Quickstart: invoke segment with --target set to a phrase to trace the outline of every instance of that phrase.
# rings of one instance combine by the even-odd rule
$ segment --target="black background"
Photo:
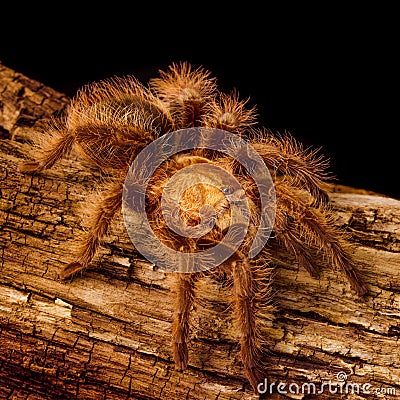
[[[209,70],[217,77],[220,89],[226,91],[236,88],[243,99],[250,96],[250,105],[256,105],[262,124],[278,132],[288,131],[307,146],[322,147],[322,152],[330,158],[331,168],[339,183],[379,192],[400,199],[399,170],[398,127],[394,120],[394,110],[398,95],[396,52],[398,47],[391,17],[395,10],[374,9],[295,9],[285,6],[278,12],[251,7],[234,9],[232,14],[211,10],[204,4],[201,14],[195,9],[182,15],[175,14],[179,10],[164,9],[155,14],[156,5],[139,11],[122,9],[121,6],[84,13],[80,10],[62,10],[56,15],[41,18],[30,16],[2,33],[0,60],[3,64],[70,96],[85,83],[118,74],[132,74],[145,83],[172,62],[186,61]]]

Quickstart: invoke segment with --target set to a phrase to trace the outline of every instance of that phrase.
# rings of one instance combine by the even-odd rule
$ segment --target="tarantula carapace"
[[[263,381],[263,350],[267,341],[259,329],[257,309],[271,302],[271,284],[270,249],[277,244],[284,247],[313,277],[318,275],[318,266],[313,250],[321,251],[334,266],[343,270],[355,292],[361,296],[368,291],[356,268],[342,233],[334,224],[328,197],[330,175],[327,171],[327,161],[312,150],[305,149],[289,134],[277,135],[265,128],[257,126],[257,109],[248,106],[248,100],[242,100],[236,91],[225,93],[218,89],[216,79],[202,67],[195,68],[186,62],[172,64],[145,86],[132,76],[115,77],[87,85],[78,92],[63,115],[52,120],[46,129],[38,135],[38,155],[37,160],[20,165],[23,172],[39,172],[52,166],[75,146],[81,156],[99,168],[102,172],[101,193],[88,210],[90,216],[85,236],[77,245],[75,261],[65,266],[59,275],[63,280],[88,266],[102,242],[116,213],[122,209],[125,178],[135,157],[152,142],[163,135],[193,127],[204,127],[229,132],[244,138],[261,157],[272,177],[276,201],[274,223],[271,238],[256,258],[248,258],[248,249],[262,212],[256,186],[252,177],[239,163],[227,154],[205,148],[194,148],[174,155],[160,165],[148,183],[146,195],[146,211],[152,228],[163,244],[182,252],[198,252],[211,246],[222,239],[231,220],[230,205],[225,199],[230,195],[229,188],[211,184],[207,180],[189,187],[183,192],[178,204],[180,217],[186,226],[197,227],[202,206],[209,205],[215,209],[214,219],[216,223],[205,235],[183,236],[169,228],[161,211],[162,194],[172,176],[190,165],[207,164],[222,168],[235,177],[242,187],[247,198],[250,220],[245,239],[229,258],[215,268],[204,271],[186,273],[175,270],[177,285],[177,306],[172,333],[173,352],[176,368],[183,371],[188,366],[189,316],[195,302],[197,280],[207,273],[223,272],[231,277],[234,307],[240,338],[242,361],[247,377],[255,390],[259,382]]]

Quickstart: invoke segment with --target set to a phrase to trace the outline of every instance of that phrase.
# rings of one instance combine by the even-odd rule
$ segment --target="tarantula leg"
[[[251,385],[256,391],[257,385],[266,378],[263,372],[262,364],[263,346],[265,341],[257,323],[257,313],[261,302],[268,305],[270,296],[269,289],[269,276],[263,278],[268,278],[268,286],[264,286],[260,291],[260,279],[254,267],[250,262],[243,254],[238,254],[238,259],[234,260],[232,264],[233,286],[233,299],[234,303],[236,320],[241,334],[240,340],[241,350],[241,356],[245,371]]]
[[[301,236],[297,226],[293,222],[293,218],[283,212],[279,209],[276,210],[275,226],[274,230],[275,230],[278,242],[281,242],[288,251],[295,256],[300,265],[304,267],[312,277],[318,277],[319,273],[319,269],[316,264],[314,259],[307,246]]]
[[[22,163],[19,168],[21,172],[29,172],[27,173],[39,172],[45,169],[51,168],[55,163],[70,151],[75,140],[75,136],[68,132],[64,132],[61,134],[54,134],[51,139],[44,143],[42,149],[42,156],[36,161],[30,161]]]
[[[220,129],[234,133],[241,134],[248,130],[249,127],[257,123],[257,113],[255,107],[249,108],[245,107],[250,99],[240,101],[238,92],[234,90],[231,94],[227,94],[220,92],[214,102],[211,102],[211,108],[209,113],[205,119],[205,125],[212,128]]]
[[[278,183],[276,181],[275,187],[277,195],[277,201],[283,209],[293,217],[294,223],[300,231],[302,235],[308,243],[313,243],[323,251],[329,258],[334,266],[342,270],[345,274],[351,286],[360,297],[368,292],[367,287],[360,274],[346,247],[346,243],[340,230],[334,225],[334,221],[331,212],[327,207],[321,208],[313,207],[303,202],[300,196],[287,185],[282,182]]]
[[[120,209],[122,205],[122,183],[118,182],[114,183],[108,185],[99,200],[92,210],[89,210],[90,218],[89,228],[83,240],[78,244],[77,259],[62,269],[60,273],[60,278],[64,280],[75,273],[87,267],[95,255],[101,243],[103,238],[107,233],[113,218]]]
[[[288,135],[281,138],[277,138],[271,134],[266,135],[261,133],[260,138],[253,139],[250,143],[260,155],[268,168],[279,176],[289,176],[295,185],[308,190],[315,200],[316,205],[325,204],[329,202],[328,185],[327,180],[331,177],[327,171],[328,163],[325,159],[317,155],[316,151],[310,151],[304,150],[300,144],[293,138]]]
[[[173,353],[176,370],[182,371],[187,368],[188,360],[188,350],[187,343],[189,332],[189,323],[190,311],[194,305],[195,293],[195,283],[198,279],[198,273],[177,273],[177,311],[174,319],[172,337],[173,335]]]
[[[359,296],[362,296],[368,292],[367,287],[358,270],[337,230],[333,225],[328,224],[323,221],[319,215],[317,216],[314,210],[310,209],[306,214],[300,217],[300,224],[306,228],[310,233],[317,245],[319,245],[331,260],[333,265],[344,271],[345,274],[351,286]]]
[[[210,103],[215,96],[217,88],[216,85],[216,79],[210,76],[210,72],[205,70],[201,67],[194,69],[190,64],[186,63],[176,64],[174,63],[170,66],[168,71],[160,71],[160,77],[151,79],[149,84],[156,92],[158,96],[168,107],[176,123],[177,128],[186,128],[204,125],[203,119],[208,113],[210,109]]]

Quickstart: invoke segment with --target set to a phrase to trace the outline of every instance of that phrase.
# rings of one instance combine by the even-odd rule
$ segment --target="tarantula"
[[[179,130],[194,127],[215,128],[238,135],[246,140],[259,154],[271,174],[276,195],[275,219],[271,239],[254,260],[247,256],[248,250],[263,211],[254,181],[247,171],[231,157],[214,150],[195,148],[174,155],[160,165],[148,182],[146,196],[146,211],[152,228],[163,243],[178,251],[192,253],[208,248],[223,238],[232,218],[230,204],[226,201],[227,189],[206,182],[187,187],[178,202],[180,217],[186,226],[195,228],[199,224],[201,208],[210,204],[215,210],[214,226],[202,236],[189,237],[180,235],[169,228],[161,211],[161,197],[171,177],[188,166],[201,164],[219,166],[235,177],[243,188],[248,201],[250,224],[244,240],[229,258],[215,268],[206,271],[186,273],[175,270],[177,285],[177,307],[172,330],[173,357],[177,370],[186,370],[188,363],[189,318],[195,301],[197,280],[207,273],[222,273],[231,277],[235,315],[240,336],[241,354],[244,370],[254,390],[263,379],[263,353],[266,341],[259,328],[258,310],[271,302],[272,277],[270,263],[270,249],[277,244],[283,247],[315,278],[319,270],[313,251],[317,250],[327,256],[333,266],[343,270],[352,287],[360,297],[367,293],[367,288],[355,266],[342,233],[333,223],[328,194],[330,177],[327,161],[313,150],[306,149],[288,134],[276,135],[268,129],[257,126],[258,114],[256,108],[247,106],[249,99],[241,99],[236,90],[226,94],[218,89],[216,79],[202,66],[195,68],[188,62],[172,64],[145,85],[132,76],[113,77],[86,85],[79,90],[63,115],[52,119],[46,129],[39,135],[37,160],[24,162],[21,166],[22,171],[32,173],[50,168],[74,146],[82,157],[99,168],[105,178],[101,185],[101,193],[88,212],[90,216],[85,236],[77,245],[75,260],[60,271],[60,279],[66,279],[89,265],[108,231],[113,218],[122,208],[124,183],[131,164],[140,151],[161,136]]]

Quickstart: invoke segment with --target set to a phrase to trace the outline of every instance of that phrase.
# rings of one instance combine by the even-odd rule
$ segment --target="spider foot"
[[[310,276],[317,279],[318,277],[319,279],[320,272],[318,268],[312,263],[311,262],[303,261],[303,265],[308,272]]]
[[[264,382],[266,375],[259,368],[254,366],[250,367],[245,365],[245,369],[247,377],[254,391],[257,392],[257,387],[258,387],[260,383]]]
[[[19,166],[19,170],[22,172],[32,173],[35,172],[40,172],[43,168],[42,164],[38,162],[31,161],[23,163]]]
[[[356,291],[356,292],[359,297],[362,297],[368,293],[369,291],[365,283],[360,279],[353,283],[351,283],[352,288]]]
[[[187,369],[188,361],[188,349],[186,343],[176,343],[175,341],[174,346],[174,355],[175,369],[178,371],[183,371]]]
[[[83,265],[79,262],[73,262],[69,264],[61,270],[59,275],[61,280],[64,280],[75,274],[77,272],[83,269],[85,266]]]

